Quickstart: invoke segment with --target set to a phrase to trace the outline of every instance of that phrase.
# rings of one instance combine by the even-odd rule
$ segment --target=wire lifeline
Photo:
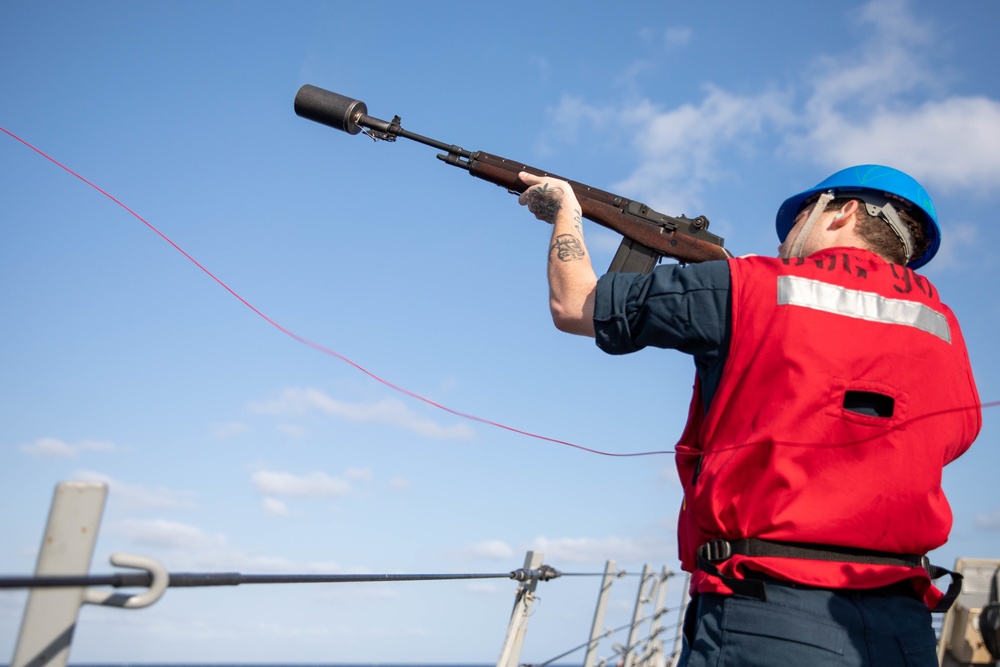
[[[146,226],[250,310],[269,324],[294,340],[315,350],[344,362],[385,386],[397,392],[458,417],[511,432],[516,434],[573,448],[593,454],[612,457],[633,457],[675,453],[672,451],[654,451],[627,453],[613,453],[590,448],[563,440],[530,432],[474,415],[453,409],[393,383],[383,378],[343,355],[331,349],[297,334],[281,325],[254,306],[157,228],[118,199],[97,185],[6,128],[0,127],[1,131],[108,198]]]
[[[558,577],[558,572],[546,566],[537,570],[520,569],[504,573],[411,574],[244,574],[233,572],[203,573],[170,573],[168,587],[179,588],[230,586],[257,584],[336,583],[364,583],[488,579],[509,579],[524,581],[534,578],[545,581]],[[0,589],[33,588],[58,588],[92,586],[110,586],[116,588],[149,587],[153,577],[148,573],[115,573],[106,575],[65,575],[10,577],[0,577]]]

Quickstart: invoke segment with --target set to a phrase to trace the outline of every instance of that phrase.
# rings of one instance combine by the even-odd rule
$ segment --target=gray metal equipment
[[[995,600],[997,581],[1000,576],[1000,559],[958,558],[954,570],[964,576],[962,591],[944,618],[938,646],[938,659],[941,667],[960,667],[998,664],[1000,656],[991,653],[985,633],[995,632],[995,628],[985,627],[996,612],[997,607],[991,607],[991,600]],[[996,640],[995,635],[988,635],[989,643]]]

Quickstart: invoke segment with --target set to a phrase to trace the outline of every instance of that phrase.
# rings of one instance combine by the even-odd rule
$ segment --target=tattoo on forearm
[[[539,188],[530,192],[527,206],[529,210],[539,219],[552,224],[561,209],[562,199],[563,193],[561,188],[552,188],[546,183]]]
[[[550,256],[554,256],[563,262],[567,262],[584,258],[586,254],[585,248],[580,238],[571,234],[561,234],[554,239],[550,248]]]

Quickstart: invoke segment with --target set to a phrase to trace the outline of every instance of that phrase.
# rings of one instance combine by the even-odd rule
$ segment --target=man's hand
[[[536,218],[550,224],[554,224],[559,213],[565,210],[573,211],[581,208],[570,185],[564,181],[549,177],[539,177],[527,172],[521,172],[518,179],[532,187],[523,192],[518,199],[519,204],[527,206]]]

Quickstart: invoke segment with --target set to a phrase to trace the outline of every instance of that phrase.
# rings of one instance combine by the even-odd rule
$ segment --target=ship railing
[[[67,665],[80,608],[88,604],[138,610],[156,603],[168,588],[273,584],[388,582],[507,578],[518,582],[507,631],[496,663],[497,667],[544,667],[583,651],[582,667],[674,667],[680,653],[682,622],[687,596],[682,588],[680,606],[666,607],[668,581],[678,574],[664,567],[658,572],[646,564],[639,578],[631,621],[616,628],[605,628],[606,612],[613,582],[631,575],[607,560],[603,573],[565,573],[545,564],[542,552],[528,551],[522,567],[507,572],[443,574],[245,574],[233,572],[169,573],[160,562],[147,556],[119,553],[110,555],[112,565],[133,571],[99,575],[89,573],[107,493],[107,485],[93,482],[62,482],[56,487],[33,577],[0,576],[0,589],[25,588],[30,590],[10,667],[63,667]],[[521,655],[538,584],[562,577],[601,577],[589,640],[543,662],[521,663]],[[626,632],[625,642],[612,644],[610,658],[597,655],[603,641]],[[137,594],[107,590],[141,588]]]
[[[156,603],[169,587],[183,587],[354,582],[388,582],[507,578],[518,582],[513,609],[496,666],[501,667],[546,667],[582,651],[582,667],[675,667],[680,655],[688,580],[680,590],[680,606],[666,607],[667,582],[678,574],[665,567],[656,573],[647,563],[640,574],[631,621],[610,630],[603,625],[613,582],[630,574],[618,569],[615,561],[607,560],[603,573],[565,573],[545,564],[542,552],[528,551],[522,567],[507,572],[452,574],[303,574],[169,573],[160,562],[150,557],[121,553],[111,554],[111,564],[135,571],[98,575],[88,575],[107,492],[106,484],[89,482],[65,482],[57,485],[33,577],[0,577],[0,589],[30,588],[11,667],[66,667],[80,608],[87,603],[135,610]],[[943,667],[997,664],[997,656],[984,640],[979,616],[988,608],[994,620],[1000,600],[1000,559],[958,558],[954,570],[963,575],[962,589],[953,607],[934,624],[938,637],[938,662]],[[538,585],[560,577],[601,577],[601,583],[588,640],[543,662],[521,663],[521,655]],[[597,655],[602,642],[621,633],[627,633],[624,643],[613,643],[610,658]],[[99,587],[144,589],[138,593],[118,593]]]

